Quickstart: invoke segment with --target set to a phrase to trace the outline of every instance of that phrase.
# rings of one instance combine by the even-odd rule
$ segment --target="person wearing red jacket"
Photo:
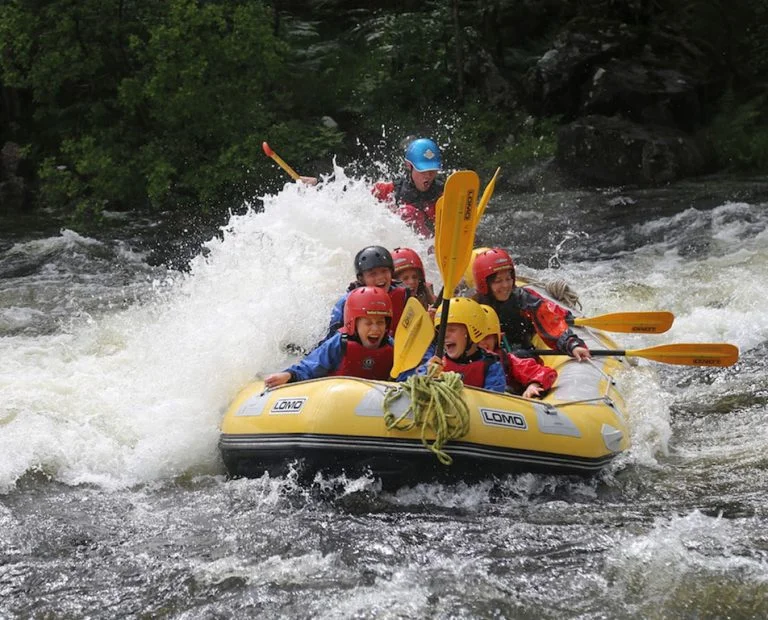
[[[486,324],[483,337],[478,344],[479,347],[498,356],[506,375],[507,391],[528,398],[540,397],[553,386],[558,376],[557,371],[542,364],[534,358],[520,358],[511,353],[503,351],[501,347],[503,336],[498,316],[493,308],[487,305],[480,305],[485,314]]]
[[[373,194],[380,200],[388,203],[393,210],[421,236],[430,237],[434,235],[435,207],[437,201],[444,192],[444,183],[436,178],[441,168],[442,161],[440,149],[432,139],[420,138],[410,142],[406,149],[405,156],[407,174],[389,182],[379,182],[374,185]]]
[[[406,174],[388,182],[382,181],[375,184],[372,190],[373,196],[384,202],[418,233],[424,237],[432,237],[434,233],[435,208],[437,200],[443,195],[444,183],[436,178],[441,168],[442,159],[440,149],[432,139],[420,138],[409,142],[405,152]],[[318,178],[302,176],[299,181],[312,186],[317,184]]]
[[[495,310],[499,318],[502,330],[511,349],[533,349],[532,337],[536,332],[549,347],[581,361],[589,359],[591,355],[585,343],[570,329],[567,320],[571,315],[569,311],[524,287],[517,287],[515,281],[515,268],[513,260],[507,252],[500,248],[493,248],[477,255],[472,266],[477,293],[474,298],[478,302],[489,306]]]
[[[394,266],[394,277],[411,290],[411,296],[415,296],[426,310],[434,304],[436,299],[432,284],[427,282],[423,263],[418,254],[413,249],[397,247],[393,250],[392,255]]]

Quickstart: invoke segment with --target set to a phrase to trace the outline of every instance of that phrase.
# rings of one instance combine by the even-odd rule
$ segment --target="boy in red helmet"
[[[534,358],[520,358],[511,353],[503,351],[501,347],[503,336],[498,316],[491,306],[480,305],[485,314],[486,324],[482,339],[478,342],[479,347],[498,356],[506,375],[507,391],[528,398],[540,397],[553,386],[558,375],[557,371],[542,364]]]
[[[571,313],[558,305],[545,299],[529,289],[515,286],[515,264],[508,253],[500,248],[493,248],[477,255],[472,266],[472,270],[477,293],[474,297],[479,303],[487,305],[494,309],[499,317],[501,329],[512,349],[533,349],[532,337],[535,331],[549,347],[581,361],[589,359],[591,355],[585,343],[570,329],[567,320]]]
[[[283,371],[268,375],[265,379],[265,387],[272,388],[288,382],[296,382],[330,375],[359,377],[368,379],[387,380],[393,364],[393,344],[388,332],[392,317],[392,303],[386,292],[379,288],[365,286],[351,291],[344,307],[344,326],[333,336],[309,353],[304,359]]]
[[[435,295],[431,284],[426,282],[425,276],[425,272],[422,261],[416,252],[409,248],[396,248],[392,253],[394,268],[394,276],[399,280],[411,291],[411,296],[416,297],[426,310],[435,303]]]

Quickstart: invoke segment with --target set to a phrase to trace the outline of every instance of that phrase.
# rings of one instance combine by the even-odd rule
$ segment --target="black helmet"
[[[390,252],[385,248],[381,246],[368,246],[359,251],[355,257],[354,264],[356,275],[359,279],[363,272],[372,269],[379,267],[386,267],[390,269],[394,272],[394,263]]]

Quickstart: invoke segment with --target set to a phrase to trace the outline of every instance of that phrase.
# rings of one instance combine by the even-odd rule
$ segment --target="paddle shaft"
[[[443,297],[445,289],[443,286],[436,297],[435,301],[433,305],[435,308],[439,307],[443,300]]]
[[[450,302],[450,298],[445,298],[442,303],[441,322],[438,331],[437,340],[436,338],[435,356],[442,358],[444,350],[445,335],[448,322]]]
[[[631,355],[633,351],[623,350],[594,350],[590,349],[591,356],[626,356],[627,354]],[[567,355],[560,351],[549,349],[544,350],[525,350],[526,354],[541,356],[562,356]]]
[[[290,176],[295,180],[299,180],[300,176],[294,169],[290,166],[276,153],[270,147],[267,142],[263,142],[262,148],[266,155],[272,159]]]
[[[591,356],[628,356],[641,357],[655,361],[675,365],[720,367],[731,366],[738,361],[739,351],[736,346],[725,343],[680,343],[674,344],[660,345],[644,349],[632,350],[590,350]],[[548,349],[530,351],[530,353],[538,356],[551,355],[564,355],[560,352]]]

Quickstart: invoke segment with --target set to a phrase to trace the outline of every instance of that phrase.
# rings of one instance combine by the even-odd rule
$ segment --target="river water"
[[[88,237],[64,228],[42,233],[0,230],[0,618],[151,617],[188,618],[270,617],[303,618],[759,618],[768,616],[768,244],[768,179],[712,179],[656,190],[609,189],[541,195],[496,195],[480,225],[478,243],[509,246],[523,274],[542,279],[564,277],[580,294],[586,316],[625,310],[671,310],[677,321],[666,335],[618,337],[625,349],[672,342],[732,342],[742,348],[741,362],[728,370],[669,366],[642,360],[618,379],[627,400],[633,447],[602,474],[591,479],[524,474],[472,484],[425,484],[384,493],[373,479],[321,478],[302,488],[293,477],[227,481],[217,449],[218,424],[229,401],[252,376],[282,368],[291,361],[285,343],[312,344],[323,333],[331,306],[350,278],[353,253],[366,244],[409,245],[426,255],[427,245],[371,198],[365,184],[337,172],[337,178],[315,189],[291,185],[263,200],[263,209],[231,217],[182,272],[158,262],[158,223],[108,213],[109,233]]]

